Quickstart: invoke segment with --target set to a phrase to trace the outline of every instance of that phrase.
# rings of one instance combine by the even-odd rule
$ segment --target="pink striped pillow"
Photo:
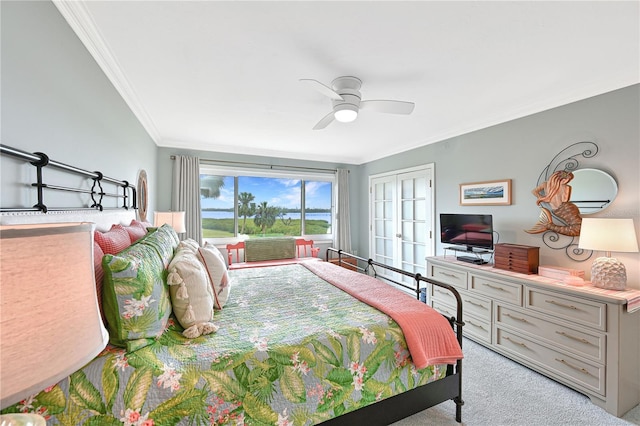
[[[102,267],[102,259],[104,254],[100,246],[99,246],[95,240],[93,246],[94,266],[94,270],[96,287],[97,299],[100,312],[103,322],[106,326],[106,322],[103,310],[103,285],[104,271]]]
[[[116,254],[131,245],[131,239],[128,232],[122,225],[114,224],[109,231],[106,232],[94,231],[94,238],[102,250],[104,254]]]

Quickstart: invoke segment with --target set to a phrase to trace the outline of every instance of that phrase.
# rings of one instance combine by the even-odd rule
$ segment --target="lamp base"
[[[614,258],[604,257],[599,257],[593,262],[591,272],[591,282],[596,287],[615,290],[625,290],[627,278],[625,266],[621,262]]]

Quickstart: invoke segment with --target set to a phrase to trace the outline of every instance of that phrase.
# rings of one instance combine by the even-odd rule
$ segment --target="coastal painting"
[[[459,193],[460,191],[460,205],[511,205],[511,179],[505,179],[507,180],[492,181],[460,184]]]

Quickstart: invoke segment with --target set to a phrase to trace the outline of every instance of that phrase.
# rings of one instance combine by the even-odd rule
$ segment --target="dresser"
[[[427,261],[427,277],[455,286],[461,295],[463,304],[464,335],[469,338],[507,357],[570,387],[588,396],[592,402],[614,415],[621,416],[640,403],[640,290],[617,291],[601,289],[588,285],[580,287],[566,285],[560,281],[528,273],[520,273],[496,268],[491,265],[476,265],[458,261],[453,257],[429,257]],[[455,315],[455,300],[449,292],[436,286],[428,286],[429,302],[434,308],[447,316]]]

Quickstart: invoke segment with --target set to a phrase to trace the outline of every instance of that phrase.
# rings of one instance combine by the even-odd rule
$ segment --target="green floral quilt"
[[[167,330],[152,344],[129,353],[123,349],[110,346],[81,370],[57,384],[3,411],[7,412],[38,412],[45,416],[48,424],[149,426],[154,425],[271,425],[285,426],[316,424],[442,377],[446,371],[445,365],[416,370],[411,361],[402,332],[396,323],[387,316],[350,296],[321,279],[301,265],[229,270],[232,281],[230,299],[224,309],[215,312],[214,321],[220,328],[217,333],[190,340],[180,334],[182,330],[176,321],[171,320]]]

